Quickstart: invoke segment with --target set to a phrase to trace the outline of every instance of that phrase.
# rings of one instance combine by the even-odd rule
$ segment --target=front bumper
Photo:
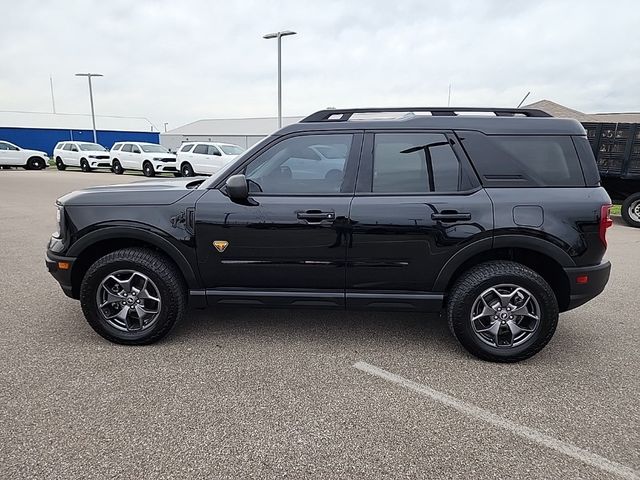
[[[161,172],[170,172],[174,173],[178,171],[177,168],[177,163],[175,162],[170,162],[152,161],[153,166],[155,171],[160,173]]]
[[[609,279],[611,267],[610,261],[604,261],[598,265],[586,267],[582,267],[564,268],[565,272],[569,281],[570,288],[569,303],[566,310],[570,310],[584,304],[599,295],[604,289]],[[584,282],[586,276],[587,281]]]
[[[45,264],[50,274],[57,280],[66,296],[74,299],[71,274],[73,266],[76,259],[71,257],[64,257],[56,254],[48,250],[45,256]],[[67,263],[69,268],[60,268],[60,263]]]

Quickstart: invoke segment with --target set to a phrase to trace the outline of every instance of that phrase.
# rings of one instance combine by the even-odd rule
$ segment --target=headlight
[[[64,207],[61,203],[56,203],[56,207],[57,209],[56,213],[57,229],[53,234],[53,236],[60,239],[63,238],[64,230]]]
[[[93,159],[97,158],[97,156],[93,155],[89,155],[88,158],[92,158]]]
[[[154,156],[153,161],[162,161],[162,158],[159,158],[155,157]]]

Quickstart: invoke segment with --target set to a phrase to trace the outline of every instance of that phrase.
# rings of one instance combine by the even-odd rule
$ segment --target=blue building
[[[93,142],[93,131],[91,127],[91,117],[86,115],[13,112],[0,112],[0,140],[5,140],[24,148],[39,150],[43,151],[51,155],[56,144],[61,141],[72,140]],[[117,141],[134,141],[154,143],[159,143],[159,133],[147,119],[141,118],[96,116],[97,136],[97,142],[108,149]]]

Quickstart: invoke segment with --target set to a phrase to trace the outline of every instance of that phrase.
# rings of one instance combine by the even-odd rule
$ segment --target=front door
[[[349,208],[353,195],[362,134],[355,132],[298,134],[280,139],[265,147],[229,174],[245,173],[250,187],[250,200],[245,204],[234,203],[219,189],[209,189],[196,204],[196,237],[199,268],[207,289],[209,303],[259,303],[318,306],[344,306],[345,258],[348,244]]]
[[[493,223],[492,203],[486,192],[482,189],[454,135],[449,132],[381,132],[366,134],[358,180],[357,191],[351,206],[352,240],[348,253],[346,289],[347,306],[438,310],[442,305],[442,289],[437,287],[436,280],[442,268],[453,255],[461,249],[476,242],[491,243]]]

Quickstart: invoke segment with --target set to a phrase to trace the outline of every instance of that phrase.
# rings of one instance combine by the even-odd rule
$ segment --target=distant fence
[[[0,127],[0,140],[5,140],[27,149],[41,150],[51,155],[55,146],[58,142],[71,140],[93,142],[93,130],[57,129],[33,128]],[[97,142],[109,150],[115,142],[122,141],[133,141],[155,143],[159,143],[159,133],[153,132],[119,131],[105,130],[97,130]]]

